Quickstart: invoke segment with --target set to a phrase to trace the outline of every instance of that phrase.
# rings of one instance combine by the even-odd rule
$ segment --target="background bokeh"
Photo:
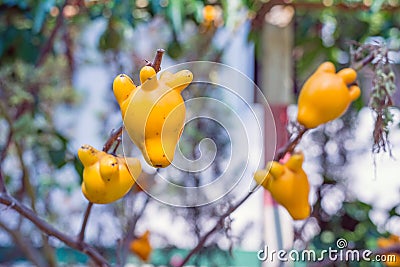
[[[276,45],[276,40],[262,38],[265,24],[284,29],[291,28],[292,47],[287,56],[291,59],[291,92],[293,96],[287,113],[293,121],[296,113],[295,98],[305,80],[322,61],[330,60],[339,68],[350,66],[350,42],[386,43],[395,74],[399,74],[397,66],[400,60],[400,0],[354,0],[293,1],[227,0],[157,0],[115,1],[53,0],[31,1],[1,0],[0,5],[0,169],[10,193],[31,208],[41,217],[71,235],[78,233],[87,202],[81,192],[82,167],[75,152],[85,142],[100,149],[112,130],[122,123],[120,113],[112,92],[112,80],[118,73],[127,73],[139,84],[139,71],[146,59],[151,61],[157,48],[166,50],[161,68],[184,62],[202,60],[225,63],[247,75],[264,90],[261,82],[264,71],[275,66],[262,64],[266,60],[265,47]],[[323,249],[333,245],[339,237],[347,239],[353,249],[376,249],[376,239],[390,233],[400,235],[400,190],[398,157],[400,150],[400,114],[397,108],[393,108],[394,117],[389,129],[392,152],[372,153],[373,114],[368,106],[373,70],[367,67],[358,73],[363,95],[343,117],[316,129],[305,136],[300,145],[306,156],[305,168],[312,186],[310,202],[313,206],[312,216],[305,221],[295,222],[295,248]],[[151,243],[155,249],[150,263],[158,266],[173,266],[215,222],[222,211],[235,201],[234,195],[212,205],[194,208],[173,208],[150,198],[145,194],[134,189],[123,199],[110,205],[94,205],[87,230],[87,240],[114,262],[126,253],[129,264],[142,264],[119,243],[130,229],[132,220],[139,220],[133,234],[138,236],[148,229],[151,233]],[[231,222],[208,242],[191,263],[196,266],[260,266],[255,254],[263,245],[264,220],[263,192],[260,190],[231,216]],[[9,209],[0,206],[0,264],[30,266],[89,265],[87,257],[66,247],[58,240],[44,236],[28,221]],[[184,136],[186,154],[195,159],[198,155],[197,145],[203,138],[211,138],[222,149],[228,145],[222,127],[199,119],[190,126]],[[241,96],[262,114],[262,107],[254,101],[256,97],[254,88],[242,88]],[[198,185],[200,177],[189,173],[175,178],[186,185]],[[184,97],[189,98],[211,92],[212,88],[205,92],[199,87],[188,91]],[[217,161],[211,175],[217,175],[224,158],[223,154]],[[397,91],[393,103],[399,106],[400,96]],[[360,262],[349,266],[373,266]],[[150,177],[155,172],[149,169]]]

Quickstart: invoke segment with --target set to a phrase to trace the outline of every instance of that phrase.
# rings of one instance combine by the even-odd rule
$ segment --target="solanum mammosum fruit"
[[[377,239],[377,243],[378,247],[383,248],[385,248],[400,244],[400,237],[395,235],[392,235],[387,238],[382,237]],[[385,254],[387,261],[383,263],[387,266],[392,267],[400,267],[400,254],[398,253],[387,253],[389,254]]]
[[[183,99],[180,93],[193,81],[193,74],[188,70],[183,70],[173,74],[169,72],[163,72],[158,80],[153,68],[147,66],[142,68],[140,75],[141,85],[136,87],[130,78],[123,74],[117,76],[114,81],[113,86],[113,90],[120,107],[125,127],[131,139],[141,151],[147,163],[155,167],[167,167],[172,161],[174,157],[175,148],[183,130],[186,111]]]
[[[360,95],[360,88],[356,85],[349,85],[355,82],[357,75],[356,71],[351,68],[345,68],[336,73],[335,66],[330,62],[326,62],[321,64],[318,68],[305,83],[300,93],[298,100],[298,114],[297,118],[298,122],[307,128],[314,128],[322,124],[326,123],[339,117],[346,111],[351,102],[357,99]]]
[[[145,261],[145,262],[149,260],[152,251],[152,247],[149,240],[150,232],[146,231],[142,236],[138,238],[133,240],[130,244],[129,247],[132,253],[136,254],[141,260]]]
[[[136,179],[141,173],[141,168],[140,161],[135,158],[127,158],[117,157],[98,150],[89,145],[83,145],[78,151],[78,156],[84,166],[82,187],[82,191],[85,197],[91,202],[99,204],[104,204],[113,202],[123,197],[131,188],[134,184]]]
[[[302,167],[304,157],[302,153],[296,153],[291,156],[286,163],[282,164],[276,161],[268,162],[265,169],[257,171],[254,176],[255,181],[269,191],[274,199],[281,205],[285,207],[294,220],[301,220],[307,218],[310,214],[311,209],[308,200],[309,192],[310,188],[307,176]]]

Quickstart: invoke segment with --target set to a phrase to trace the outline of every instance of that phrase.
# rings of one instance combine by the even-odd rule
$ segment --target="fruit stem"
[[[165,51],[164,49],[157,49],[155,57],[153,61],[154,62],[147,61],[146,59],[147,63],[146,66],[150,66],[153,67],[157,74],[161,69],[161,64],[163,55]]]

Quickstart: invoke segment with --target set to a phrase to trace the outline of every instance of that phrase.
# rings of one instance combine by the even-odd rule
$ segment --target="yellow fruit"
[[[150,243],[149,238],[150,232],[146,231],[142,236],[138,238],[133,240],[130,244],[129,247],[132,253],[136,254],[140,259],[144,261],[148,261],[150,257],[152,251],[152,247]]]
[[[148,78],[149,71],[145,70],[141,73],[141,78],[146,79],[145,83],[137,87],[129,85],[131,92],[127,98],[125,93],[126,85],[118,81],[120,76],[117,76],[117,81],[114,81],[113,90],[120,107],[125,127],[131,139],[141,151],[147,163],[155,167],[167,167],[172,162],[176,146],[183,129],[186,111],[183,99],[180,93],[193,81],[193,74],[187,70],[183,70],[173,74],[168,72],[164,72],[159,79],[154,75]]]
[[[123,197],[131,188],[134,184],[136,179],[141,173],[141,168],[140,161],[135,158],[123,158],[114,156],[98,150],[88,145],[83,145],[78,151],[78,156],[84,166],[82,187],[82,191],[85,197],[91,202],[99,204],[104,204],[113,202]]]
[[[297,118],[298,122],[307,128],[314,128],[322,124],[326,123],[339,117],[346,111],[351,102],[355,100],[359,97],[361,92],[359,87],[355,85],[348,87],[349,84],[355,82],[357,75],[356,71],[350,68],[346,68],[336,73],[334,65],[330,62],[324,62],[306,82],[301,90],[298,101],[298,114]]]
[[[274,199],[281,205],[285,207],[294,220],[301,220],[306,218],[310,215],[311,209],[308,200],[309,192],[310,188],[307,176],[302,167],[302,165],[304,158],[303,154],[297,153],[299,154],[293,154],[285,164],[273,161],[274,162],[268,162],[265,169],[257,171],[254,176],[256,183],[262,186],[269,191]]]
[[[214,6],[210,5],[205,5],[203,9],[203,15],[204,21],[209,22],[214,20],[216,16],[216,11]]]
[[[144,83],[150,78],[156,75],[156,71],[150,66],[144,66],[140,71],[140,80],[142,84]]]

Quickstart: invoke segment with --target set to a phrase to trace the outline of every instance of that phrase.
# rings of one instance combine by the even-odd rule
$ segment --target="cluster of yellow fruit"
[[[346,68],[336,73],[334,65],[330,62],[326,62],[321,64],[317,70],[313,73],[305,83],[300,93],[298,101],[298,110],[297,121],[307,129],[311,129],[340,117],[347,109],[352,101],[356,100],[360,95],[360,89],[357,85],[353,84],[356,80],[357,74],[355,70],[350,68]],[[307,176],[302,167],[304,158],[302,153],[295,153],[284,164],[274,161],[268,162],[265,169],[257,171],[254,176],[255,181],[269,191],[274,199],[281,205],[285,207],[294,220],[301,220],[309,217],[311,210],[308,199],[310,188]]]
[[[120,108],[126,131],[135,144],[141,151],[146,162],[154,167],[161,168],[169,166],[173,160],[175,149],[183,130],[186,111],[181,92],[193,81],[193,74],[187,70],[180,71],[174,74],[169,72],[163,72],[158,80],[156,72],[151,66],[141,68],[140,75],[141,86],[136,86],[126,74],[117,75],[113,84],[113,91]],[[306,82],[301,90],[298,103],[299,109],[297,121],[306,128],[313,128],[340,117],[346,110],[352,101],[360,96],[360,87],[351,84],[355,82],[357,74],[353,69],[347,68],[336,73],[334,65],[329,62],[324,62]],[[141,166],[138,158],[126,158],[112,155],[94,148],[88,145],[84,145],[78,150],[78,155],[84,166],[82,189],[84,196],[91,202],[101,204],[111,203],[121,198],[131,189],[141,172]],[[296,220],[305,219],[310,215],[311,208],[308,202],[308,197],[310,188],[307,176],[302,167],[304,157],[302,153],[294,153],[284,164],[274,161],[268,162],[265,169],[257,171],[254,176],[255,181],[271,192],[274,199],[288,210],[289,214]],[[147,231],[143,236],[133,241],[130,246],[131,250],[144,260],[148,259],[151,249],[148,239],[149,234]]]
[[[120,106],[125,128],[133,141],[140,149],[147,163],[155,167],[167,167],[173,159],[176,145],[182,132],[186,113],[183,99],[180,94],[182,90],[186,88],[193,79],[192,73],[187,70],[180,71],[174,74],[165,71],[158,80],[155,71],[151,66],[146,66],[141,69],[140,74],[141,85],[136,87],[132,80],[125,74],[118,75],[113,81],[113,89],[116,99]],[[96,149],[88,145],[84,145],[78,150],[78,155],[84,166],[82,188],[83,195],[90,201],[99,204],[111,203],[121,198],[131,189],[141,172],[141,166],[138,159],[118,157]]]

